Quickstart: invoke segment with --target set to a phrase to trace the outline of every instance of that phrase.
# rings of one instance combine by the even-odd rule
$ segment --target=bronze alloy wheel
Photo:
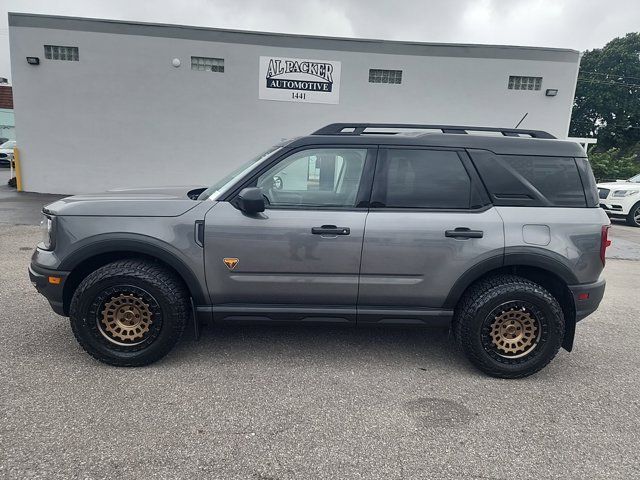
[[[525,278],[511,274],[500,274],[479,280],[462,299],[455,313],[453,329],[456,341],[472,364],[483,372],[498,378],[522,378],[534,374],[546,366],[557,354],[563,341],[565,326],[562,308],[555,297],[539,284]]]
[[[150,364],[166,355],[180,338],[191,315],[191,305],[189,293],[183,282],[175,273],[157,262],[134,258],[126,258],[103,265],[87,275],[76,288],[69,306],[70,323],[74,335],[84,350],[99,361],[119,367],[138,367]]]
[[[104,308],[98,316],[98,327],[100,332],[106,339],[115,344],[128,346],[136,345],[145,340],[148,334],[153,321],[153,315],[149,304],[145,302],[143,297],[130,293],[120,293],[110,297],[104,304]]]
[[[517,303],[511,302],[500,307],[492,312],[493,319],[490,319],[490,329],[489,336],[491,340],[491,346],[498,355],[507,358],[519,358],[527,355],[536,348],[540,337],[541,329],[538,320],[533,312],[527,306]]]

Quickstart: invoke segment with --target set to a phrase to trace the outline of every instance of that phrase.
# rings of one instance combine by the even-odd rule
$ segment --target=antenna
[[[521,124],[527,116],[528,114],[528,112],[527,111],[524,115],[516,125],[514,128],[517,129]]]

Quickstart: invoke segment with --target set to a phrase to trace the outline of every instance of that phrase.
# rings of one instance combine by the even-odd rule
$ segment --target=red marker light
[[[585,300],[589,299],[589,293],[580,293],[578,296],[578,300]]]
[[[605,265],[606,259],[606,250],[611,244],[611,240],[608,239],[608,234],[610,226],[606,225],[602,226],[601,233],[600,256],[603,265]]]

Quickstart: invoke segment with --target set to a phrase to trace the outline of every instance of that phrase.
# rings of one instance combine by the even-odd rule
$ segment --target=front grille
[[[598,190],[599,198],[602,199],[606,199],[608,196],[610,192],[610,189],[600,188]]]

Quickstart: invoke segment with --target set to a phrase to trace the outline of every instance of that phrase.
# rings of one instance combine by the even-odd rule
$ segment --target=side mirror
[[[244,188],[238,195],[234,203],[237,208],[248,214],[252,214],[262,212],[265,210],[265,202],[262,189],[257,187],[252,187],[248,188]]]

